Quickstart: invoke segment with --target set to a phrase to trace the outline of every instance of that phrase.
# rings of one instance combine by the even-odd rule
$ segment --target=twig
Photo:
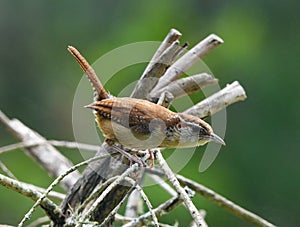
[[[87,211],[83,214],[82,213],[81,222],[79,220],[79,223],[89,219],[97,209],[99,205],[102,201],[109,193],[109,192],[123,181],[124,181],[125,177],[134,172],[138,170],[139,167],[137,163],[135,163],[122,174],[112,183],[108,186],[96,200]]]
[[[182,200],[177,196],[174,197],[168,200],[153,210],[155,214],[158,218],[160,217],[164,214],[169,212],[175,208],[182,203]],[[145,225],[146,223],[152,216],[150,212],[148,212],[142,215],[137,218],[132,219],[126,224],[122,227],[131,227],[139,225],[137,224]]]
[[[218,80],[206,73],[201,73],[177,80],[172,82],[165,87],[161,89],[156,92],[156,97],[159,97],[162,92],[166,92],[167,91],[171,93],[174,97],[174,99],[191,94],[197,92],[203,88],[207,86],[217,84]]]
[[[207,223],[205,221],[206,211],[204,210],[199,210],[199,212],[203,219],[203,227],[208,227]],[[197,227],[196,223],[193,221],[192,222],[190,225],[190,227]]]
[[[150,201],[142,189],[137,183],[135,186],[135,187],[139,192],[141,196],[145,202],[147,206],[152,217],[152,220],[154,224],[154,226],[159,227],[158,220],[154,211],[152,208],[153,208],[151,203]],[[126,180],[130,182],[133,186],[135,183],[135,181],[130,178],[126,177]]]
[[[0,154],[10,151],[23,148],[33,146],[37,145],[36,144],[32,144],[32,145],[28,143],[24,144],[26,143],[21,142],[20,143],[16,143],[14,144],[8,145],[1,147],[0,148]]]
[[[28,195],[22,193],[23,191],[18,191],[18,189],[23,188],[23,190],[26,192],[27,189],[41,193],[44,193],[45,189],[28,183],[22,182],[13,178],[8,178],[8,177],[4,179],[0,179],[0,184],[3,184],[1,185],[9,187],[12,189],[26,196]],[[65,198],[65,195],[61,193],[53,191],[52,190],[49,194],[49,198],[50,197],[62,200]],[[15,183],[18,182],[18,187],[16,188],[14,188],[14,183]],[[1,174],[0,176],[2,176]]]
[[[163,157],[160,151],[161,150],[157,150],[156,155],[157,160],[161,168],[166,175],[169,180],[172,184],[177,192],[180,196],[186,206],[187,210],[188,210],[198,226],[203,226],[203,220],[200,215],[197,209],[184,189],[181,187],[179,182],[175,175],[170,168]]]
[[[48,217],[46,216],[44,217],[38,218],[38,219],[32,222],[27,226],[30,227],[34,227],[41,226],[41,224],[45,224],[45,223],[50,221]]]
[[[236,102],[246,99],[246,95],[245,91],[241,85],[236,81],[231,84],[227,85],[226,87],[200,102],[194,106],[186,110],[184,113],[197,116],[200,118],[204,118],[210,116],[230,105]]]
[[[6,166],[1,160],[0,162],[0,170],[1,168],[3,172],[4,172],[10,177],[16,180],[18,179],[14,176],[14,175]]]
[[[0,111],[0,120],[9,130],[15,136],[20,139],[23,143],[28,144],[40,143],[41,145],[25,148],[26,153],[31,157],[48,172],[51,176],[56,178],[58,176],[73,165],[72,163],[57,150],[47,142],[45,138],[29,128],[21,122],[19,120],[15,119],[10,120],[4,113]],[[76,171],[65,178],[61,183],[62,187],[67,190],[69,190],[80,176],[80,172]]]
[[[175,29],[171,29],[165,38],[162,42],[161,44],[153,56],[151,60],[151,62],[155,62],[157,59],[169,46],[171,44],[180,38],[182,35],[179,31]]]
[[[125,211],[125,217],[133,218],[137,217],[138,214],[141,209],[139,209],[141,205],[141,196],[138,190],[134,189],[136,190],[133,190],[128,198],[128,200]]]
[[[88,151],[92,151],[96,152],[100,150],[99,149],[100,146],[88,144],[75,142],[71,141],[66,141],[52,140],[48,140],[49,143],[54,146],[59,147],[63,147],[73,149],[80,149]]]
[[[0,174],[0,184],[4,186],[30,198],[35,201],[42,197],[42,194],[36,190],[33,189],[26,184]],[[59,208],[50,200],[46,198],[45,199],[41,201],[40,205],[45,211],[49,218],[54,221],[57,222],[62,219],[62,214]]]
[[[88,198],[84,200],[84,201],[77,209],[77,213],[81,213],[83,209],[85,209],[90,202],[98,197],[103,191],[103,190],[118,178],[118,176],[116,176],[111,178],[110,178],[102,184],[101,184],[93,190],[93,191],[89,196]]]
[[[157,84],[159,78],[164,75],[165,72],[168,67],[173,63],[174,59],[175,58],[179,48],[179,42],[177,41],[171,44],[160,56],[159,55],[155,61],[156,62],[150,62],[147,68],[147,71],[144,72],[140,79],[135,87],[134,91],[132,92],[131,97],[142,99],[145,99],[154,86]]]
[[[162,92],[160,95],[159,99],[154,98],[156,99],[154,100],[155,99],[149,100],[156,103],[157,103],[157,104],[162,106],[166,108],[170,108],[169,107],[174,99],[174,97],[170,92],[166,91],[167,92]]]
[[[158,183],[160,187],[161,187],[167,191],[170,195],[174,197],[175,196],[177,195],[177,192],[168,184],[160,177],[156,175],[152,174],[151,174],[148,176],[154,180],[154,181]]]
[[[71,173],[75,171],[82,166],[86,165],[97,160],[109,157],[112,155],[110,154],[106,154],[108,155],[98,156],[97,156],[82,162],[75,165],[70,168],[54,180],[46,190],[40,197],[32,207],[25,215],[23,219],[21,221],[18,226],[23,226],[23,225],[27,219],[28,220],[32,214],[35,210],[41,203],[46,197],[53,188],[67,176]]]
[[[10,151],[23,148],[28,148],[40,145],[48,144],[47,143],[52,145],[56,147],[63,147],[73,149],[80,149],[88,151],[92,151],[96,152],[98,151],[100,146],[82,143],[79,143],[75,141],[71,141],[47,140],[43,142],[42,141],[38,142],[22,142],[0,147],[0,154]]]
[[[255,214],[243,208],[224,197],[218,194],[212,190],[198,183],[191,180],[180,175],[177,175],[178,180],[184,185],[186,185],[198,193],[202,195],[220,206],[223,207],[235,215],[249,222],[258,226],[272,227],[276,226],[274,225]]]
[[[107,153],[109,154],[107,158],[92,163],[84,170],[83,175],[74,186],[71,191],[63,202],[62,206],[64,212],[68,217],[68,213],[69,208],[76,210],[77,207],[92,193],[94,189],[100,182],[104,182],[112,177],[121,175],[128,168],[127,164],[123,162],[123,156],[112,147],[104,143],[100,147],[100,149],[95,156],[103,154],[101,153]],[[126,194],[130,191],[132,187],[128,187],[127,184],[121,184],[116,187],[109,194],[103,201],[97,211],[93,215],[92,220],[101,223],[122,200]],[[126,151],[129,152],[134,152],[132,151]]]
[[[173,44],[181,37],[181,33],[175,29],[171,29],[157,50],[150,61],[143,73],[140,79],[134,89],[131,95],[131,97],[138,98],[145,98],[153,87],[157,83],[158,79],[156,79],[162,75],[158,76],[152,73],[155,71],[159,71],[152,68],[155,68],[154,64],[158,62],[166,62],[164,61],[160,61],[158,60],[160,56],[164,53],[169,46]],[[151,79],[154,75],[155,78]],[[149,78],[147,79],[145,81],[145,78]],[[164,65],[160,65],[160,67],[162,66]]]
[[[223,42],[223,40],[219,37],[216,35],[212,34],[200,42],[180,58],[167,70],[165,74],[159,81],[155,88],[151,91],[150,96],[155,96],[155,95],[159,89],[160,90],[171,82],[175,80],[181,75],[189,68],[198,60],[206,54],[212,49]]]
[[[176,176],[180,183],[187,186],[199,194],[213,202],[219,206],[229,211],[236,216],[241,218],[249,222],[259,226],[274,227],[274,225],[255,214],[245,209],[212,190],[202,185],[183,176],[177,174]],[[162,176],[166,177],[165,172],[164,174],[161,170],[153,169],[147,169],[147,172],[161,176]]]
[[[122,199],[119,204],[115,207],[103,221],[99,227],[103,226],[107,226],[105,225],[111,220],[113,219],[111,218],[115,218],[115,216],[120,208],[127,199],[129,195],[133,189],[133,186],[128,192]]]

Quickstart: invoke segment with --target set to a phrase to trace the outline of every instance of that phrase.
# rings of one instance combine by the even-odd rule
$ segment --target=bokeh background
[[[17,1],[1,0],[0,6],[0,109],[10,117],[17,118],[49,139],[73,140],[72,123],[72,103],[75,90],[83,73],[66,50],[68,44],[76,45],[91,62],[107,52],[122,45],[139,41],[161,41],[171,28],[175,28],[183,33],[182,41],[188,41],[192,46],[211,33],[216,33],[225,40],[224,44],[214,50],[203,59],[218,78],[222,87],[236,79],[245,87],[248,97],[246,101],[230,106],[227,110],[227,122],[226,143],[213,165],[203,173],[198,173],[198,167],[203,151],[195,152],[193,159],[181,172],[183,174],[211,188],[241,205],[280,226],[296,226],[300,221],[299,211],[300,135],[299,75],[300,37],[299,15],[300,5],[298,1],[209,1],[112,1]],[[51,182],[47,174],[20,150],[0,155],[1,161],[6,164],[19,179],[45,187]],[[0,223],[16,225],[32,205],[32,201],[16,193],[0,187]],[[194,200],[198,207],[207,210],[206,220],[211,226],[252,226],[197,195]],[[161,220],[170,223],[176,219],[181,226],[187,226],[192,219],[182,206]],[[155,205],[168,197],[154,187],[150,187],[145,190]],[[18,142],[0,124],[0,146]],[[75,162],[81,160],[80,154],[76,151],[61,150]],[[118,79],[109,84],[112,91],[122,90],[123,84]],[[128,81],[135,81],[140,74],[128,70]],[[33,218],[44,214],[39,210]]]

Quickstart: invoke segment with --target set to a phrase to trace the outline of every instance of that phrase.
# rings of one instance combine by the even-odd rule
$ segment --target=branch
[[[53,181],[43,194],[42,194],[36,202],[26,214],[21,221],[18,226],[23,226],[26,220],[30,219],[30,218],[32,214],[38,206],[42,204],[43,201],[53,189],[56,185],[60,183],[63,179],[71,173],[75,171],[82,166],[86,165],[92,162],[94,162],[100,159],[106,158],[107,157],[111,155],[104,155],[102,156],[97,156],[82,162],[77,164],[73,166],[63,173]],[[58,222],[55,223],[59,224],[64,224],[64,222],[62,219],[62,223]]]
[[[33,143],[26,142],[22,142],[0,147],[0,154],[2,154],[6,152],[18,149],[25,148],[36,147],[34,146],[41,145],[50,144],[56,147],[63,147],[73,149],[80,149],[84,150],[97,152],[99,150],[99,146],[82,143],[79,143],[75,141],[66,141],[52,140],[48,140],[43,142],[42,141],[38,142],[31,142]]]
[[[112,183],[108,186],[96,200],[88,210],[82,215],[81,220],[81,221],[90,220],[91,220],[91,217],[93,217],[95,212],[98,212],[99,205],[110,192],[118,185],[123,181],[122,185],[123,183],[124,185],[124,179],[130,174],[138,170],[138,164],[136,163],[129,168]]]
[[[89,144],[81,143],[70,141],[66,141],[52,140],[48,140],[49,143],[54,146],[59,147],[63,147],[73,149],[80,149],[88,151],[92,151],[96,152],[99,151],[99,145],[93,145]]]
[[[180,32],[175,29],[171,29],[165,38],[162,42],[161,44],[153,56],[150,62],[155,62],[157,59],[170,45],[171,44],[180,38],[183,35]],[[147,69],[146,67],[146,69],[145,72]]]
[[[161,168],[169,180],[172,184],[182,200],[186,206],[187,209],[190,213],[194,220],[198,226],[204,226],[203,224],[203,220],[199,213],[199,212],[184,189],[180,186],[180,184],[175,175],[170,168],[163,157],[160,151],[161,150],[157,150],[156,155],[157,160]]]
[[[153,211],[158,218],[174,209],[182,203],[182,200],[177,196],[174,197],[168,200],[153,210]],[[150,212],[148,212],[136,218],[129,220],[129,222],[122,227],[133,227],[138,225],[138,224],[142,225],[146,225],[149,220],[151,219],[152,215]],[[127,219],[128,221],[128,218]]]
[[[128,199],[125,212],[125,217],[133,218],[137,217],[138,213],[142,210],[141,207],[141,196],[137,189],[133,190]]]
[[[160,177],[156,175],[152,174],[148,176],[153,179],[156,183],[172,196],[173,196],[173,197],[177,195],[177,192],[168,184]]]
[[[135,188],[138,190],[141,196],[145,202],[148,208],[149,212],[151,215],[153,223],[155,227],[159,227],[158,220],[154,211],[152,208],[153,208],[151,203],[150,201],[142,189],[137,183],[136,185],[135,182],[135,181],[130,178],[127,177],[126,180],[130,182],[133,185],[135,184]]]
[[[21,122],[19,120],[15,119],[10,120],[4,113],[0,111],[0,120],[9,130],[13,135],[19,139],[25,144],[29,144],[31,145],[36,143],[41,145],[25,148],[26,154],[33,158],[36,162],[44,168],[52,177],[56,178],[67,169],[74,165],[57,150],[47,142],[47,140],[39,134],[26,126]],[[64,179],[61,183],[62,186],[65,190],[69,190],[80,176],[79,172],[75,171],[74,173]]]
[[[198,193],[212,201],[222,207],[223,207],[235,215],[249,222],[258,226],[272,227],[276,227],[274,225],[255,214],[243,208],[224,197],[218,194],[212,190],[200,184],[182,176],[178,175],[177,176],[178,180],[182,183],[181,184],[185,185],[189,187]]]
[[[185,54],[179,59],[167,70],[165,74],[159,81],[155,88],[151,91],[150,96],[155,96],[158,90],[162,89],[166,86],[171,82],[175,80],[180,76],[197,61],[215,47],[224,42],[223,41],[223,40],[216,35],[212,34],[200,42]]]
[[[164,75],[165,72],[168,67],[172,64],[174,60],[177,55],[179,48],[179,42],[175,41],[177,42],[172,43],[154,62],[150,62],[147,68],[147,71],[144,72],[140,79],[135,87],[134,91],[132,92],[131,97],[142,99],[145,99],[149,93],[157,83],[159,78]]]
[[[29,227],[33,227],[42,226],[42,224],[45,224],[50,222],[48,217],[46,216],[44,217],[38,218],[38,219],[32,222],[27,226]]]
[[[231,84],[227,85],[226,87],[200,102],[194,106],[184,111],[184,113],[192,115],[197,116],[200,118],[204,118],[210,116],[232,104],[236,102],[244,100],[247,97],[245,91],[241,85],[236,81]]]
[[[28,195],[22,193],[22,191],[21,191],[16,190],[19,188],[14,188],[14,186],[15,183],[20,186],[17,186],[25,189],[23,190],[29,189],[36,192],[40,193],[44,193],[46,189],[39,187],[36,186],[28,183],[22,182],[18,180],[4,176],[5,175],[0,174],[0,184],[4,186],[8,187],[26,196]],[[49,198],[50,197],[62,200],[65,198],[65,195],[61,193],[53,191],[52,190],[49,194]],[[3,179],[2,177],[3,175]]]
[[[199,212],[201,216],[203,219],[203,227],[208,227],[207,223],[205,221],[206,211],[204,210],[199,210]],[[196,223],[194,222],[196,221],[192,221],[191,225],[189,226],[192,227],[197,227]]]
[[[68,212],[69,208],[76,210],[78,206],[84,202],[99,184],[103,184],[108,179],[122,174],[128,167],[123,161],[123,156],[105,143],[103,143],[98,152],[95,156],[102,156],[104,153],[108,154],[106,158],[90,164],[84,171],[81,178],[78,180],[63,202],[61,206],[65,215],[68,216]],[[96,221],[102,223],[105,218],[121,203],[123,199],[130,191],[132,187],[129,187],[125,185],[117,185],[102,202],[99,208],[92,221]]]
[[[202,185],[183,176],[176,173],[176,177],[180,183],[180,184],[188,186],[190,188],[199,194],[213,202],[219,206],[229,211],[236,216],[241,218],[245,220],[258,226],[274,227],[275,226],[257,215],[243,208],[214,191]],[[163,177],[166,177],[165,173],[160,170],[156,169],[147,169],[147,172]]]
[[[198,92],[198,91],[207,86],[217,84],[218,80],[206,73],[200,73],[202,74],[198,74],[180,79],[174,81],[170,83],[165,87],[157,91],[154,97],[151,97],[151,101],[157,97],[161,97],[159,96],[164,92],[170,92],[174,97],[174,99],[194,93]]]
[[[6,166],[1,160],[0,163],[0,169],[2,169],[2,171],[6,173],[10,178],[17,180],[17,179],[14,175]]]
[[[99,227],[103,226],[107,226],[107,225],[111,220],[115,219],[115,215],[116,216],[118,211],[123,204],[127,199],[129,195],[129,193],[131,193],[133,188],[131,188],[128,192],[122,199],[117,206],[113,209],[112,210]]]
[[[30,198],[35,201],[42,197],[42,194],[28,185],[13,179],[0,174],[0,184],[4,186]],[[56,223],[59,223],[63,218],[63,216],[61,210],[50,200],[46,198],[44,198],[41,202],[40,204],[42,208],[46,213],[48,215],[50,219]]]

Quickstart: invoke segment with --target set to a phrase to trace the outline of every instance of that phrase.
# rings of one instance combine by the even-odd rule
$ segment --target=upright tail
[[[94,70],[87,61],[80,53],[76,48],[72,46],[68,46],[68,50],[73,56],[76,60],[82,69],[85,73],[91,84],[95,93],[95,101],[100,101],[103,99],[109,98],[109,94],[107,92],[104,88],[102,84],[96,74]]]

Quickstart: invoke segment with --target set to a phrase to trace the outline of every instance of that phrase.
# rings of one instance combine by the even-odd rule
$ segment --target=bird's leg
[[[155,161],[154,157],[154,153],[152,149],[147,149],[149,153],[150,157],[149,158],[151,161],[150,168],[153,168],[154,166],[154,159]]]
[[[136,156],[129,153],[125,151],[116,145],[112,140],[108,139],[106,139],[105,142],[110,146],[121,154],[125,156],[131,163],[133,162],[137,163],[141,166],[146,166],[146,163],[141,159]]]

